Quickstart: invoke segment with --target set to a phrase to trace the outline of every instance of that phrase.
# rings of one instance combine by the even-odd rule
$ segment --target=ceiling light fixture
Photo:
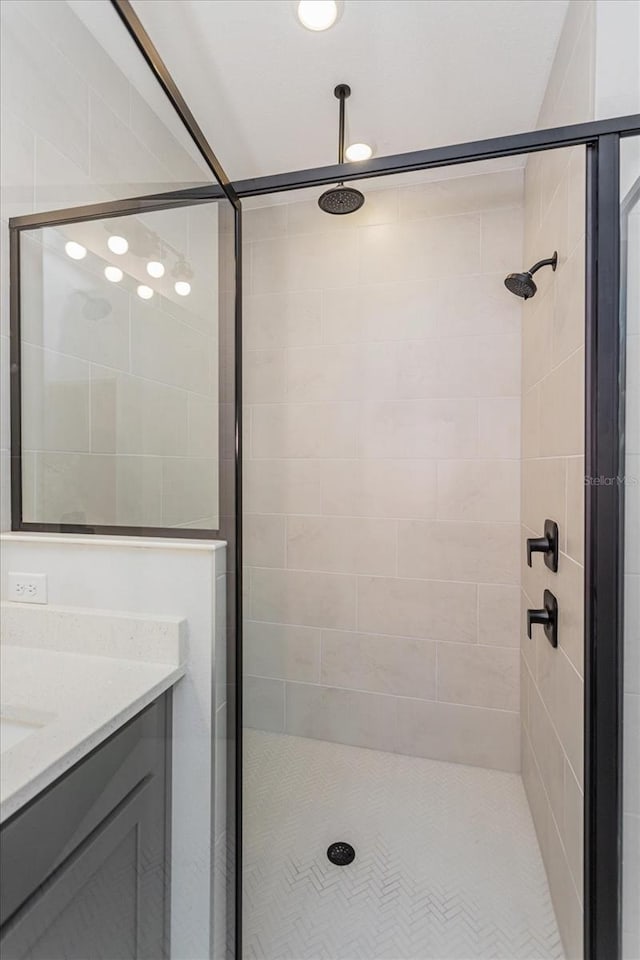
[[[145,300],[149,300],[153,297],[154,293],[153,289],[146,285],[142,284],[137,287],[137,293],[140,298]]]
[[[146,269],[148,274],[152,277],[158,279],[162,277],[165,273],[165,266],[159,261],[148,261]]]
[[[180,280],[175,282],[174,289],[177,294],[181,296],[188,296],[191,291],[191,285],[188,281]]]
[[[113,235],[108,238],[107,244],[110,251],[117,255],[123,255],[128,251],[129,245],[127,240],[123,237],[117,235]]]
[[[310,30],[315,32],[327,30],[334,24],[337,18],[338,10],[336,0],[302,0],[298,4],[297,9],[298,17],[303,26]]]
[[[87,254],[87,249],[82,245],[74,241],[68,241],[65,245],[65,253],[71,258],[75,260],[80,260],[85,258]]]
[[[123,271],[119,268],[115,266],[109,265],[104,268],[104,274],[107,280],[114,283],[120,282],[123,278]]]
[[[345,153],[347,160],[354,162],[367,160],[372,157],[373,151],[371,146],[365,143],[354,143],[347,147]]]

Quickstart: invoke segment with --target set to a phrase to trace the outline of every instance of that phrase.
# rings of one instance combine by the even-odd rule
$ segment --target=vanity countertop
[[[184,674],[185,623],[178,618],[153,618],[57,608],[31,610],[22,605],[2,603],[3,640],[0,646],[0,746],[0,822],[4,821],[179,680]]]

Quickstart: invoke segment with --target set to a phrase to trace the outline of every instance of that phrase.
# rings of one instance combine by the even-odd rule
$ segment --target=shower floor
[[[549,960],[564,957],[545,874],[521,779],[515,774],[386,753],[320,741],[246,730],[244,789],[244,958],[307,960],[409,960],[476,960]],[[328,845],[342,839],[356,847],[356,860],[347,867],[334,866],[325,856]]]

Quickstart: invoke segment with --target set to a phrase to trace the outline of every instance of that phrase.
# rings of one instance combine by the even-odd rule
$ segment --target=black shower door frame
[[[233,186],[240,199],[326,185],[578,146],[586,147],[585,431],[584,724],[584,960],[617,960],[621,959],[623,714],[624,434],[624,400],[625,340],[621,327],[620,294],[620,139],[640,135],[640,114],[377,158],[357,164],[342,164],[234,182]],[[241,956],[242,890],[238,890],[236,956]],[[237,789],[239,804],[243,796],[240,761]],[[239,825],[238,850],[241,858],[242,838]]]
[[[229,798],[235,809],[235,956],[242,957],[242,628],[241,605],[242,537],[242,341],[241,199],[400,173],[430,169],[582,145],[586,148],[586,299],[585,478],[607,478],[611,481],[585,484],[585,678],[584,735],[585,763],[584,894],[584,947],[586,960],[621,960],[622,717],[624,492],[619,482],[624,466],[624,398],[622,380],[625,362],[620,313],[620,139],[640,135],[640,114],[371,159],[357,164],[346,163],[233,182],[227,177],[178,88],[128,0],[110,0],[204,160],[219,184],[137,198],[117,203],[49,213],[49,223],[104,216],[140,211],[225,198],[234,205],[236,266],[234,442],[236,515],[227,536],[235,542],[235,587],[232,598],[232,619],[235,612],[235,638],[230,634],[231,685],[236,687],[235,774]],[[11,219],[12,485],[21,484],[19,326],[19,231],[43,224],[44,217],[37,215]],[[161,536],[164,531],[120,528],[107,530],[89,527],[84,533],[123,533]],[[12,510],[12,529],[45,530],[47,525],[24,524],[20,509]],[[59,533],[77,533],[79,528],[60,525],[55,528]]]

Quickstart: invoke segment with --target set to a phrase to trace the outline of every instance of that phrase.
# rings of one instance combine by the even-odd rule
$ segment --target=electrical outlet
[[[34,603],[47,604],[47,574],[37,574],[10,572],[8,573],[9,593],[9,600],[27,603]]]

